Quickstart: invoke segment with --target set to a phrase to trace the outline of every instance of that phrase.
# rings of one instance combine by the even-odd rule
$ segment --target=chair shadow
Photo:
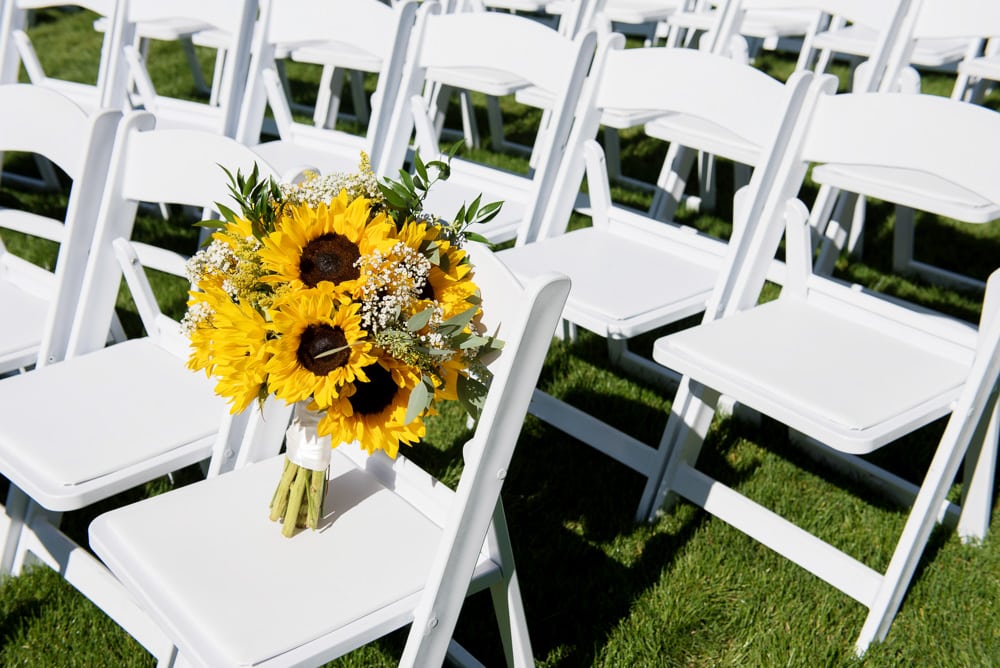
[[[634,512],[644,481],[637,473],[533,418],[526,425],[503,493],[535,657],[559,656],[558,665],[592,665],[596,659],[596,651],[632,612],[636,600],[658,583],[680,552],[710,517],[704,512],[668,511],[670,521],[654,527],[634,522]],[[501,665],[503,660],[488,595],[481,594],[468,600],[455,637],[487,665]],[[753,470],[736,471],[726,463],[724,454],[741,436],[722,422],[706,445],[703,460],[718,476],[733,484]],[[638,558],[623,564],[599,547],[637,532],[651,532]]]

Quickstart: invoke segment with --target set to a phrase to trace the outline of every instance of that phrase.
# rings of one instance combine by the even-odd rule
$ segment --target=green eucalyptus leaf
[[[415,386],[411,392],[408,403],[404,423],[408,424],[421,415],[429,406],[433,397],[433,384],[429,390],[426,376],[422,381]]]
[[[407,321],[406,325],[408,330],[412,332],[418,331],[423,328],[429,323],[433,313],[432,309],[426,309],[411,316]]]

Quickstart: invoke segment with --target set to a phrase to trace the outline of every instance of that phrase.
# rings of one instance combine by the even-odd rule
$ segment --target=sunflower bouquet
[[[423,211],[423,201],[433,183],[448,177],[448,162],[414,160],[414,175],[401,171],[399,179],[378,182],[364,154],[357,172],[310,176],[291,184],[260,178],[256,165],[249,175],[227,173],[238,211],[219,205],[223,220],[200,223],[215,228],[210,243],[189,260],[188,273],[193,285],[182,326],[191,339],[190,367],[217,379],[216,392],[229,399],[234,414],[271,395],[295,405],[296,418],[286,434],[286,465],[271,503],[271,519],[283,521],[282,533],[290,537],[298,525],[316,529],[321,514],[331,447],[355,441],[370,454],[380,449],[394,459],[401,444],[411,445],[425,436],[424,418],[435,412],[438,401],[457,400],[475,418],[491,377],[483,358],[503,344],[482,329],[479,293],[463,242],[476,236],[467,227],[496,216],[501,203],[480,205],[480,198],[463,207],[450,222]]]

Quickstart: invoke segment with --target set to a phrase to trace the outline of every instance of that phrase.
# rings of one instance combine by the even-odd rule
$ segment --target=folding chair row
[[[878,195],[908,207],[925,208],[937,192],[950,192],[976,202],[984,219],[998,202],[991,163],[997,151],[978,157],[993,142],[1000,142],[1000,114],[940,97],[886,93],[836,95],[835,78],[800,73],[783,86],[746,66],[692,49],[609,49],[594,63],[592,85],[574,130],[539,240],[500,253],[517,274],[529,276],[536,270],[560,269],[575,280],[563,318],[600,335],[623,351],[620,341],[704,311],[703,324],[663,339],[653,349],[662,372],[680,372],[680,386],[662,441],[654,449],[537,390],[530,410],[541,418],[620,461],[647,478],[637,516],[654,518],[666,496],[682,495],[826,579],[869,608],[870,614],[856,645],[859,653],[886,635],[936,518],[957,519],[962,536],[982,538],[988,526],[997,448],[996,405],[998,354],[995,284],[986,295],[980,329],[814,274],[808,210],[796,199],[811,165],[813,175],[846,173],[860,165],[887,176],[906,174],[922,187],[884,187]],[[817,443],[824,456],[860,469],[892,497],[903,497],[913,509],[888,570],[882,574],[841,554],[746,501],[693,467],[721,396],[778,420]],[[734,228],[729,243],[673,228],[612,204],[600,149],[592,140],[601,113],[610,105],[672,113],[675,121],[725,127],[751,147],[760,146],[751,184],[734,198]],[[951,420],[924,483],[918,488],[847,455],[866,454],[950,413]],[[562,229],[586,161],[594,226],[564,233]],[[959,507],[943,501],[964,456],[966,460],[965,502]],[[710,80],[742,101],[737,113],[713,97],[715,88],[692,84]],[[766,278],[783,287],[779,301],[756,307]],[[658,61],[656,84],[629,79],[648,70],[643,61]],[[707,149],[705,135],[718,143],[718,131],[683,138],[683,144]],[[775,263],[778,244],[786,229],[786,263]],[[976,145],[976,160],[969,160],[969,147]]]

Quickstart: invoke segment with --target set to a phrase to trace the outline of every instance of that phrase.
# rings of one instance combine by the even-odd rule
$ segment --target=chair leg
[[[904,273],[909,270],[913,259],[914,243],[914,210],[907,207],[897,206],[895,210],[895,216],[893,236],[893,270],[897,273]]]
[[[961,513],[957,529],[959,536],[966,542],[984,539],[989,528],[1000,434],[1000,401],[994,405],[982,438],[974,440],[965,458],[963,487],[962,488]]]
[[[901,603],[937,520],[937,512],[948,492],[974,436],[970,433],[980,425],[969,425],[966,414],[958,415],[953,413],[916,498],[894,553],[873,601],[869,608],[869,613],[855,646],[856,652],[860,655],[864,654],[871,642],[884,640]]]
[[[715,209],[716,203],[716,176],[717,162],[714,155],[703,152],[698,152],[698,159],[699,189],[700,199],[700,211],[710,211]]]
[[[179,41],[193,77],[196,90],[202,93],[212,95],[213,89],[209,87],[202,73],[200,62],[196,54],[192,40],[189,36],[182,36]]]
[[[21,489],[11,484],[7,496],[4,513],[0,518],[0,527],[2,551],[0,555],[0,576],[17,575],[13,571],[13,566],[29,507],[30,499]]]
[[[819,193],[814,210],[817,216],[816,229],[821,229],[822,241],[819,254],[814,264],[814,272],[821,275],[828,275],[832,273],[835,263],[841,252],[848,244],[848,240],[855,232],[856,211],[861,207],[857,194],[830,188],[824,186]],[[832,213],[824,213],[832,207]],[[824,216],[825,222],[818,216]]]
[[[656,453],[657,463],[645,486],[637,513],[637,521],[654,521],[661,508],[667,509],[676,501],[672,493],[674,473],[683,464],[694,466],[711,425],[720,396],[717,391],[683,377],[673,401],[669,418]]]
[[[467,90],[462,90],[458,92],[463,127],[464,139],[467,147],[474,148],[480,148],[480,136],[477,123],[475,117],[471,93]]]
[[[664,163],[657,181],[657,187],[649,213],[650,217],[661,220],[668,220],[673,218],[683,195],[688,175],[690,174],[697,153],[675,143],[669,147]]]
[[[512,553],[509,533],[501,502],[498,503],[494,513],[490,540],[496,547],[504,578],[490,588],[493,603],[508,666],[523,667],[527,668],[534,665],[534,661],[522,598]]]
[[[363,72],[351,70],[350,75],[352,98],[355,116],[359,124],[366,125],[370,119],[370,113],[366,93],[364,87],[364,76]]]

